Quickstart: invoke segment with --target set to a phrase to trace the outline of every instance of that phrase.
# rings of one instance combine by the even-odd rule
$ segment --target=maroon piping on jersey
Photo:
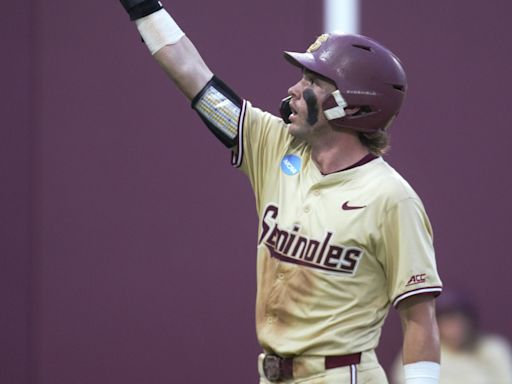
[[[238,169],[241,165],[243,160],[244,152],[243,140],[244,130],[243,132],[247,104],[246,100],[243,100],[238,123],[238,142],[237,151],[232,151],[231,156],[231,165]]]
[[[422,294],[428,294],[432,295],[436,297],[440,295],[442,291],[442,287],[440,286],[431,286],[429,287],[425,287],[416,289],[409,291],[406,292],[396,297],[392,302],[392,306],[396,308],[396,307],[399,303],[401,301],[409,297]]]

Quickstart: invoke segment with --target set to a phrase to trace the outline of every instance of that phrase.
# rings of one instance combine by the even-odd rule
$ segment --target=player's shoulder
[[[269,112],[257,107],[253,106],[251,102],[246,101],[245,113],[247,117],[246,123],[260,127],[268,127],[284,129],[287,127],[287,124],[279,117]]]
[[[283,145],[285,146],[290,145],[292,138],[288,131],[286,123],[279,117],[271,113],[257,107],[253,106],[250,102],[246,101],[245,116],[240,132],[247,139],[252,143],[259,143],[263,145],[279,146]]]
[[[421,202],[419,196],[407,180],[387,162],[383,158],[379,158],[374,161],[374,165],[372,169],[371,176],[373,187],[377,195],[389,205],[395,205],[402,201],[412,199]]]

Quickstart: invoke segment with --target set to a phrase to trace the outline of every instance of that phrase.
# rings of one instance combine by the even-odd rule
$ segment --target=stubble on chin
[[[308,131],[307,127],[302,126],[298,126],[292,123],[288,127],[288,131],[291,136],[297,139],[302,140],[306,140],[309,132]]]

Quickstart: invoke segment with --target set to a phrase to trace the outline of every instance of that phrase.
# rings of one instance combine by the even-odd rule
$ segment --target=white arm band
[[[404,374],[405,384],[439,384],[440,370],[440,364],[434,362],[424,361],[418,362],[404,365]]]
[[[152,55],[165,46],[177,43],[185,34],[165,9],[162,9],[145,17],[136,20],[135,22],[139,32]]]

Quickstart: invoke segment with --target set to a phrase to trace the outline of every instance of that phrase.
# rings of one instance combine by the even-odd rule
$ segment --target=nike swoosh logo
[[[351,210],[362,209],[366,207],[367,206],[351,206],[349,205],[349,201],[345,201],[347,202],[343,203],[342,208],[344,210]]]

